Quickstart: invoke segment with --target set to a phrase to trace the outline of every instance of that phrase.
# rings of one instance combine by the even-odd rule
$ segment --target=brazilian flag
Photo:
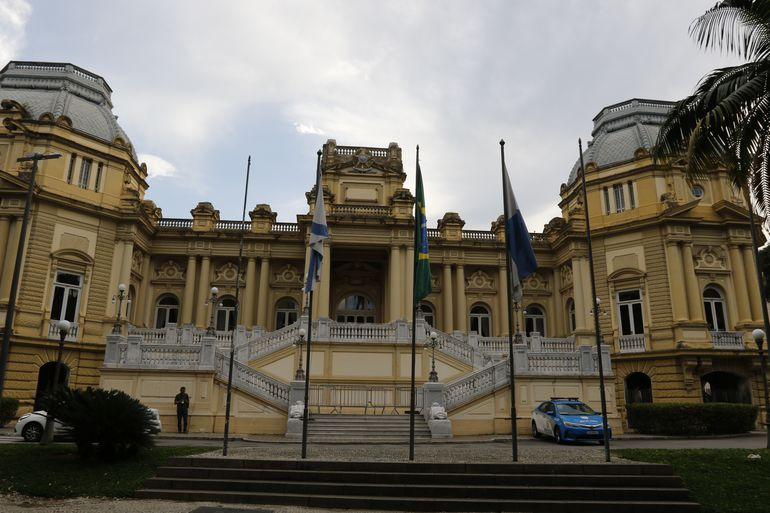
[[[424,194],[423,184],[419,162],[417,162],[416,171],[416,191],[415,214],[415,229],[414,296],[414,301],[416,302],[427,296],[431,291],[431,278],[428,249],[427,224]]]

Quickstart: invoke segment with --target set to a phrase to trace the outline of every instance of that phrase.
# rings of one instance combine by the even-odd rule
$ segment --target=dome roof
[[[12,61],[0,71],[0,101],[10,100],[21,104],[34,119],[38,119],[44,114],[49,113],[56,121],[63,115],[71,121],[73,129],[80,131],[110,143],[119,138],[130,147],[133,157],[137,159],[135,151],[127,135],[117,122],[117,118],[112,112],[111,89],[103,78],[88,71],[68,63],[57,63]]]
[[[633,99],[606,107],[594,118],[593,140],[589,141],[583,155],[585,166],[592,161],[599,168],[634,159],[636,150],[643,149],[650,151],[654,145],[660,128],[664,122],[670,110],[675,104],[674,102],[642,99]],[[577,179],[580,163],[578,159],[570,173],[567,185],[571,185]]]

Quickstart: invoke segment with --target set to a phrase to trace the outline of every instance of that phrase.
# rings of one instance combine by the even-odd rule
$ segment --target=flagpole
[[[412,312],[411,349],[411,377],[410,400],[410,409],[409,413],[410,417],[409,450],[409,460],[414,461],[415,427],[415,420],[416,386],[415,382],[416,366],[416,325],[418,303],[413,290],[412,299],[413,299]],[[421,228],[420,223],[421,217],[418,213],[419,207],[416,200],[414,235],[415,258],[418,259],[418,245],[419,235]],[[413,289],[417,281],[417,261],[415,261],[413,267]],[[419,167],[419,145],[416,146],[416,166]]]
[[[579,137],[579,154],[582,184],[583,200],[585,212],[586,234],[587,238],[593,305],[592,309],[593,313],[597,352],[597,357],[600,386],[600,394],[604,444],[605,461],[610,463],[610,444],[607,414],[606,397],[604,382],[602,354],[602,341],[599,318],[599,313],[598,308],[599,304],[596,289],[596,285],[590,226],[589,211],[585,173],[583,158],[582,142]]]
[[[513,286],[510,249],[510,235],[507,226],[507,221],[510,213],[506,191],[506,169],[504,157],[504,147],[505,141],[501,139],[500,143],[504,205],[504,221],[506,224],[505,231],[506,263],[508,327],[509,368],[510,380],[510,400],[511,422],[512,461],[517,463],[518,457],[517,436],[516,413],[515,378],[513,345],[514,329],[514,321]]]
[[[223,442],[223,456],[228,456],[228,443],[231,406],[233,368],[234,364],[235,334],[241,310],[239,300],[240,279],[241,273],[245,231],[245,215],[247,202],[250,170],[251,158],[249,154],[247,161],[246,180],[243,205],[241,229],[239,245],[239,251],[235,287],[235,326],[233,326],[233,333],[231,338],[228,379],[226,397],[226,405],[225,420]]]
[[[308,301],[308,326],[307,333],[306,370],[304,398],[302,438],[301,458],[305,460],[307,453],[307,434],[309,418],[309,389],[311,370],[311,350],[313,319],[312,315],[313,307],[313,294],[314,290],[313,283],[316,278],[316,274],[313,268],[314,251],[311,247],[310,256],[309,271],[307,277],[306,291],[309,292]],[[316,191],[316,205],[313,218],[313,224],[317,220],[318,210],[322,205],[319,201],[319,194],[322,202],[323,194],[320,165],[322,150],[317,150]],[[323,238],[319,241],[323,245]],[[311,227],[311,239],[313,229]],[[321,265],[320,261],[315,265]]]

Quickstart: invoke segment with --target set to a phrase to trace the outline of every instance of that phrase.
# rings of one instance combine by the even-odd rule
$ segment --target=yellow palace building
[[[64,343],[62,382],[76,387],[95,386],[123,389],[172,419],[174,394],[185,385],[191,397],[191,431],[222,431],[230,345],[235,352],[232,432],[283,433],[304,382],[296,380],[304,331],[312,321],[311,409],[316,412],[394,414],[408,410],[412,328],[417,340],[418,403],[425,413],[434,402],[446,409],[454,435],[510,432],[508,357],[514,358],[518,426],[528,431],[531,409],[550,396],[576,396],[599,409],[598,358],[604,363],[609,418],[617,433],[626,428],[625,405],[630,402],[718,401],[762,403],[759,361],[749,332],[761,325],[763,302],[757,287],[745,198],[721,171],[697,183],[687,183],[677,163],[653,163],[649,151],[672,102],[634,99],[603,108],[594,119],[593,139],[584,153],[588,194],[583,198],[577,164],[560,190],[562,214],[531,237],[540,268],[525,281],[513,355],[509,355],[503,219],[494,220],[489,229],[466,229],[460,213],[447,212],[428,233],[433,284],[415,326],[411,324],[414,195],[406,186],[400,146],[351,147],[328,140],[322,152],[323,191],[308,180],[308,212],[298,214],[296,223],[280,223],[268,203],[254,206],[246,223],[221,219],[214,205],[200,202],[186,219],[164,219],[160,208],[145,198],[147,171],[112,112],[111,89],[101,76],[67,63],[9,62],[0,72],[0,326],[5,325],[31,165],[16,159],[34,153],[63,155],[39,163],[21,269],[5,378],[5,395],[20,399],[23,412],[33,409],[52,382],[60,336],[56,321],[71,321]],[[323,193],[331,238],[326,241],[321,281],[314,295],[313,320],[303,314],[303,289],[311,213],[317,193]],[[592,311],[585,216],[586,201],[590,211],[599,309]],[[597,356],[593,327],[593,314],[599,315],[604,347]],[[244,234],[242,267],[238,277],[239,241]],[[434,364],[439,382],[427,381]],[[236,284],[241,308],[236,321]]]

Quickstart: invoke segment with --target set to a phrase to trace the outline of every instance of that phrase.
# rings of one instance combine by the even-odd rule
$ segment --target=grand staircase
[[[308,426],[308,439],[314,443],[407,443],[409,439],[409,415],[365,415],[331,414],[312,414]],[[430,442],[431,434],[423,415],[415,415],[415,442]]]
[[[320,508],[341,508],[355,510],[426,511],[462,511],[559,512],[589,511],[593,513],[672,513],[700,511],[699,505],[692,502],[679,477],[673,475],[671,466],[643,464],[572,464],[568,465],[538,464],[491,464],[314,461],[310,460],[248,460],[221,458],[190,457],[172,459],[135,494],[141,498],[257,504],[290,505]]]

